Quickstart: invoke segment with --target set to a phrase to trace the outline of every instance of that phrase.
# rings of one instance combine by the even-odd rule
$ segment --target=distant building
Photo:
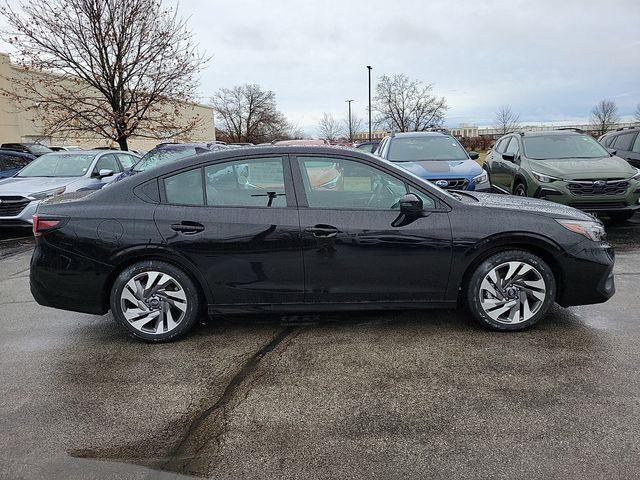
[[[495,139],[503,135],[502,131],[495,127],[480,127],[468,124],[460,124],[459,127],[450,129],[451,134],[457,137],[464,138],[489,137]],[[550,131],[560,129],[578,129],[596,136],[598,131],[598,127],[591,124],[578,124],[546,125],[543,124],[539,125],[522,125],[516,130],[522,132],[537,132]],[[609,130],[638,126],[638,123],[627,122],[629,123],[618,123]]]
[[[353,135],[355,141],[359,142],[368,141],[369,137],[368,136],[368,131],[364,132],[358,132]],[[376,130],[372,132],[372,140],[380,140],[384,138],[388,132],[383,130]]]
[[[71,145],[89,148],[100,146],[117,146],[116,142],[111,142],[103,137],[86,133],[80,133],[62,137],[54,136],[46,136],[43,132],[43,126],[41,121],[33,116],[33,112],[28,112],[21,108],[10,98],[0,96],[0,143],[25,142],[37,142],[47,145]],[[184,103],[182,107],[185,117],[192,117],[196,115],[203,119],[202,126],[189,134],[188,140],[195,141],[215,141],[214,112],[212,107],[196,104]],[[8,90],[13,86],[10,79],[27,75],[24,69],[11,63],[9,56],[5,53],[0,53],[0,84],[2,88]],[[170,139],[154,139],[142,138],[133,136],[128,141],[129,149],[140,150],[149,150],[157,144]]]

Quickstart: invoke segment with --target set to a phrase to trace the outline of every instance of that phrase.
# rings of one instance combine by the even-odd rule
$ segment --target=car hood
[[[67,187],[83,179],[85,177],[13,177],[4,180],[0,180],[0,195],[6,195],[25,196],[61,187]]]
[[[625,159],[615,156],[590,159],[559,159],[529,160],[531,169],[536,172],[568,180],[588,180],[618,178],[629,178],[636,173],[636,169],[629,164]]]
[[[476,198],[479,206],[491,208],[513,210],[533,213],[554,218],[560,218],[589,221],[594,221],[594,217],[577,209],[564,205],[543,200],[509,195],[472,192],[465,192],[465,194]]]
[[[482,169],[476,161],[468,159],[466,160],[458,160],[452,161],[438,160],[407,162],[392,162],[396,165],[422,178],[430,179],[435,178],[439,178],[443,179],[450,178],[472,177],[482,173]]]

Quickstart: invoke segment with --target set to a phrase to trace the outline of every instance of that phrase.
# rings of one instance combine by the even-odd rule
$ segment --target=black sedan
[[[322,147],[259,147],[206,153],[148,170],[101,191],[58,196],[40,205],[33,225],[37,241],[31,264],[31,292],[41,305],[102,315],[110,309],[118,323],[133,337],[152,342],[172,340],[188,332],[200,315],[236,312],[290,312],[358,309],[447,308],[465,304],[480,323],[497,330],[518,330],[531,326],[545,316],[554,301],[563,306],[604,302],[614,294],[613,249],[605,242],[602,224],[587,213],[545,201],[471,192],[446,192],[387,162],[353,150]]]

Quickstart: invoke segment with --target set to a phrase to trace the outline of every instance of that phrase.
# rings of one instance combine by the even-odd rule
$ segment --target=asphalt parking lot
[[[119,332],[110,316],[98,317],[50,309],[36,305],[28,291],[28,266],[32,245],[28,232],[6,232],[0,239],[0,384],[0,478],[12,478],[306,478],[633,478],[640,469],[640,296],[640,214],[631,221],[608,229],[610,241],[617,247],[617,294],[606,304],[565,309],[556,306],[549,317],[532,330],[513,334],[492,333],[475,326],[464,312],[432,311],[287,318],[238,317],[209,322],[178,343],[150,346],[130,339]]]

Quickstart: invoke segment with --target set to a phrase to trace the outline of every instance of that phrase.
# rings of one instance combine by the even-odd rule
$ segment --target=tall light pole
[[[350,99],[345,101],[348,103],[348,118],[349,138],[349,142],[352,143],[353,141],[352,123],[351,106],[351,102],[355,101],[351,99]]]
[[[368,72],[368,95],[369,99],[368,114],[368,123],[369,127],[368,138],[369,141],[372,141],[372,129],[371,120],[372,116],[371,105],[371,74],[372,66],[367,66]]]

